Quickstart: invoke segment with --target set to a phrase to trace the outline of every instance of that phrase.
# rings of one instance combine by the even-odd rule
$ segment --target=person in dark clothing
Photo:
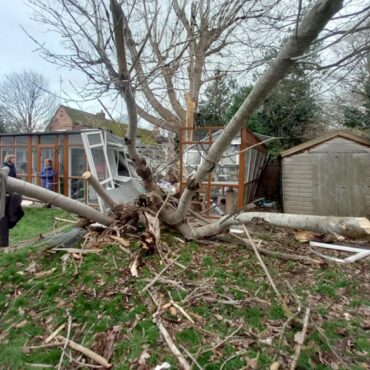
[[[42,187],[49,190],[54,191],[54,178],[55,174],[53,168],[53,164],[51,159],[45,159],[44,164],[44,166],[41,171],[40,174],[41,179]]]
[[[22,201],[21,195],[16,193],[11,193],[6,195],[6,202],[4,215],[0,221],[0,247],[7,247],[9,244],[9,230],[16,226],[16,225],[21,219],[25,215],[21,205]]]
[[[16,156],[12,154],[9,154],[5,156],[3,165],[1,166],[3,167],[7,167],[9,168],[9,172],[8,176],[16,178],[17,177],[16,170],[16,165],[15,167],[16,160]]]
[[[0,217],[0,247],[7,247],[9,244],[9,230],[13,228],[23,216],[24,212],[21,206],[22,198],[20,194],[14,193],[6,193],[5,197],[1,197],[5,203],[5,209],[1,207],[3,213]],[[17,178],[15,164],[16,157],[13,155],[7,155],[3,164],[2,168],[8,167],[9,171],[8,176]],[[1,189],[5,194],[5,187],[1,187]],[[2,177],[2,181],[4,181],[6,177]],[[4,206],[4,203],[1,204]]]

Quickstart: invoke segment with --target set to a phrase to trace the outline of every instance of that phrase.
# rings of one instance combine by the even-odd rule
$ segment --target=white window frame
[[[107,152],[107,146],[106,135],[104,131],[98,130],[94,130],[92,131],[82,131],[81,134],[82,139],[89,167],[92,174],[94,176],[98,179],[96,168],[92,153],[92,149],[98,148],[102,149],[106,165],[108,176],[105,180],[99,181],[101,185],[105,188],[109,188],[114,189],[114,182],[111,170]],[[89,136],[93,135],[99,135],[100,141],[98,144],[90,145],[89,142]],[[98,201],[100,209],[103,213],[106,209],[105,204],[103,200],[98,196]]]

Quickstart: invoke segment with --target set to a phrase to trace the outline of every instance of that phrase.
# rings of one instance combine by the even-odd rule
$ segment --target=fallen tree
[[[221,233],[233,225],[246,224],[259,220],[278,226],[306,229],[318,232],[340,234],[348,236],[362,236],[370,234],[370,222],[364,218],[343,218],[297,215],[289,215],[266,213],[242,213],[233,217],[227,216],[213,223],[198,227],[191,225],[188,219],[189,209],[193,196],[200,188],[201,183],[213,170],[233,139],[278,83],[286,75],[299,56],[305,52],[330,20],[342,7],[342,0],[318,0],[303,18],[293,34],[281,49],[276,58],[257,82],[249,95],[218,138],[212,145],[195,174],[188,178],[185,190],[178,201],[166,201],[162,204],[165,197],[155,182],[151,170],[136,149],[135,141],[138,123],[137,108],[131,74],[135,64],[140,57],[140,52],[133,61],[127,54],[132,38],[129,25],[130,20],[117,0],[110,0],[110,31],[115,43],[118,71],[107,68],[112,82],[126,104],[129,124],[125,142],[138,174],[143,179],[146,190],[156,192],[159,202],[149,202],[146,206],[150,212],[155,213],[161,222],[179,231],[188,239],[201,239]],[[96,210],[71,199],[16,179],[8,179],[8,189],[49,203],[75,213],[87,219],[99,222],[104,225],[111,225],[119,216],[113,212],[112,216],[103,214]],[[105,50],[99,44],[95,51],[100,58],[106,58]],[[76,7],[76,3],[71,0],[62,4],[66,9]],[[106,203],[113,205],[110,199],[106,199]],[[89,176],[89,181],[94,183],[94,179]]]
[[[87,205],[49,190],[16,178],[8,177],[7,180],[7,191],[21,194],[41,201],[64,209],[92,221],[98,222],[104,225],[109,225],[114,222],[114,218],[102,213],[95,209]]]

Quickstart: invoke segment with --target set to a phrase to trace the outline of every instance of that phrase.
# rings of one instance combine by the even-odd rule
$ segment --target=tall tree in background
[[[363,94],[363,98],[360,106],[350,105],[352,106],[345,106],[343,109],[344,120],[343,123],[346,127],[355,129],[364,130],[370,130],[370,81],[366,81],[364,84]]]
[[[320,119],[319,114],[320,110],[314,95],[314,91],[312,87],[312,82],[303,69],[296,65],[290,74],[283,80],[278,85],[274,92],[268,97],[263,105],[256,115],[256,119],[258,123],[257,130],[261,129],[265,134],[282,138],[283,147],[286,148],[296,145],[304,141],[312,135],[316,136],[320,133],[316,132],[321,128],[319,122]]]
[[[46,125],[55,111],[57,104],[55,97],[49,93],[49,84],[45,77],[38,73],[33,71],[16,72],[5,75],[0,83],[0,103],[2,106],[3,119],[5,123],[7,131],[12,132],[21,132],[28,133],[42,130]]]
[[[289,147],[298,144],[306,139],[307,133],[312,133],[312,129],[319,128],[319,107],[314,97],[314,93],[311,80],[300,66],[295,66],[291,73],[283,80],[282,80],[260,108],[250,119],[245,125],[255,132],[262,134],[279,137],[283,137],[282,142],[284,147]],[[231,80],[224,76],[220,76],[211,83],[205,91],[204,95],[205,99],[201,102],[197,122],[197,126],[212,125],[225,125],[234,115],[252,90],[252,86],[247,86],[237,87],[235,81]]]
[[[233,99],[233,97],[237,90],[237,86],[236,81],[230,78],[219,70],[217,70],[212,82],[210,82],[205,90],[202,98],[199,104],[199,108],[196,119],[196,126],[224,126],[227,122],[226,114]]]
[[[3,107],[0,106],[0,133],[5,133],[6,131],[4,118]]]
[[[362,49],[363,53],[359,56],[356,71],[352,75],[351,81],[344,79],[345,95],[339,100],[342,104],[343,108],[342,109],[344,118],[343,121],[344,126],[354,129],[358,129],[362,131],[366,130],[370,130],[370,30],[364,30],[364,31],[349,38],[342,48],[344,48],[347,52]]]

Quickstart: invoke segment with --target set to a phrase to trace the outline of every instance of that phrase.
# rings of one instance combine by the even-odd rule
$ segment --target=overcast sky
[[[50,32],[48,33],[44,32],[41,26],[31,20],[32,10],[27,7],[24,0],[1,0],[0,19],[0,39],[1,43],[0,56],[0,78],[5,74],[18,71],[25,69],[31,69],[44,75],[49,81],[51,90],[59,96],[61,89],[61,78],[62,80],[62,90],[66,91],[69,96],[73,96],[76,100],[80,100],[80,97],[76,96],[74,90],[70,87],[70,83],[77,87],[82,87],[86,78],[77,72],[56,66],[42,59],[38,54],[34,42],[26,35],[21,26],[25,28],[36,39],[45,41],[54,47],[58,40],[57,36]],[[97,102],[74,102],[62,100],[61,103],[93,113],[100,111],[102,106]],[[118,117],[121,114],[125,114],[125,109],[106,100],[105,103],[109,108],[115,106],[114,117]]]

